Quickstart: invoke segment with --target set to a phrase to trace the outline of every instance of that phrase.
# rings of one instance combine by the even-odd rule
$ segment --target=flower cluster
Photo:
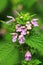
[[[37,19],[32,19],[31,22],[29,21],[28,20],[24,26],[19,24],[16,24],[16,32],[10,34],[12,34],[12,42],[16,42],[17,40],[17,38],[20,44],[24,44],[25,40],[25,35],[29,34],[29,32],[32,28],[32,25],[37,26],[38,26]]]
[[[16,42],[18,40],[20,44],[24,44],[25,42],[25,35],[29,34],[29,33],[32,28],[32,26],[38,26],[37,20],[39,19],[32,19],[30,22],[29,20],[25,22],[27,23],[24,25],[22,25],[18,23],[15,25],[16,29],[16,31],[11,33],[12,37],[12,42]],[[30,61],[32,57],[31,53],[28,51],[25,53],[25,59],[26,61]],[[6,22],[7,24],[13,21],[15,21],[14,17],[10,16],[6,16],[12,20]],[[22,18],[22,17],[21,16],[21,18]]]

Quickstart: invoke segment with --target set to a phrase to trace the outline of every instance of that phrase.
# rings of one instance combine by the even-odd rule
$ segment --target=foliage
[[[25,59],[22,63],[24,64],[21,65],[27,65],[25,64],[30,65],[39,65],[41,63],[38,59],[34,59],[29,62],[26,62]]]
[[[24,0],[26,1],[22,0],[16,0],[18,1],[14,0],[0,0],[0,15],[1,13],[0,18],[3,20],[0,20],[1,23],[2,21],[2,29],[6,31],[6,32],[2,38],[0,38],[0,65],[43,65],[43,31],[41,30],[40,29],[41,25],[43,22],[43,1],[41,0]],[[18,41],[14,43],[12,41],[12,37],[10,33],[15,32],[15,25],[18,23],[22,25],[25,25],[26,21],[28,21],[29,19],[29,21],[33,18],[35,17],[36,19],[36,16],[39,20],[38,21],[38,25],[40,26],[36,27],[33,27],[33,28],[28,35],[25,36],[25,43],[22,45],[19,44]],[[30,61],[26,61],[24,57],[25,54],[27,50],[31,52],[32,56],[32,59]],[[11,17],[13,15],[16,21],[14,23],[13,21],[8,24],[6,24],[6,20],[7,22],[8,18],[4,16],[7,16],[7,13],[9,15],[10,13]],[[18,6],[19,5],[21,4],[23,7],[21,11],[17,11],[17,16],[14,15],[14,12],[12,12],[13,9],[13,11],[17,10]],[[9,8],[10,6],[11,8],[11,9],[10,11]],[[8,5],[9,7],[7,7]],[[9,10],[9,12],[7,11]]]
[[[3,26],[3,30],[4,28],[7,32],[4,37],[3,42],[4,40],[4,44],[1,40],[0,46],[2,46],[0,48],[1,52],[0,50],[1,55],[0,53],[0,58],[1,60],[0,61],[1,65],[4,65],[2,64],[6,65],[7,62],[7,65],[11,65],[15,64],[20,63],[20,60],[23,54],[23,58],[24,58],[24,54],[26,51],[24,48],[26,46],[22,47],[24,46],[21,47],[19,46],[21,45],[18,45],[18,42],[14,43],[13,44],[12,39],[10,33],[15,31],[15,27],[16,23],[18,23],[24,25],[25,25],[26,21],[26,20],[30,20],[34,17],[32,17],[27,13],[25,14],[21,13],[23,14],[19,14],[17,18],[15,18],[17,22],[12,22],[8,24],[7,25],[4,21],[0,21],[3,23],[2,28]],[[39,32],[40,28],[38,27],[34,27],[30,32],[30,34],[26,36],[25,43],[24,45],[27,44],[28,48],[27,46],[27,50],[30,46],[30,49],[29,50],[31,51],[32,55],[37,54],[38,51],[39,55],[43,55],[43,51],[42,53],[43,49],[43,41],[42,43],[43,38],[43,34],[41,34],[40,30]],[[25,62],[29,65],[34,65],[32,64],[37,65],[41,63],[41,60],[40,62],[38,58],[37,60],[37,57],[33,56],[32,60],[29,62]],[[21,54],[19,50],[21,49],[20,48],[23,48],[24,50],[21,50],[22,51],[22,54]],[[20,17],[23,16],[22,20]],[[35,57],[35,61],[33,58]],[[24,62],[23,65],[25,65]],[[22,16],[20,16],[20,15],[21,15]],[[16,48],[16,49],[15,50],[15,48]],[[33,48],[33,49],[32,50],[32,48]],[[36,51],[36,52],[35,53],[35,51]],[[19,56],[20,56],[20,57],[19,58]],[[2,61],[3,61],[3,62],[2,63]],[[34,62],[33,63],[33,61],[34,61]],[[10,62],[11,62],[11,63],[10,64]],[[19,47],[19,48],[18,48],[18,47]]]

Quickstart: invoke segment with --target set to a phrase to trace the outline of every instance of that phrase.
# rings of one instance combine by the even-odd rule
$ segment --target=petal
[[[16,29],[16,32],[21,32],[21,28],[17,28],[19,29]]]
[[[7,18],[14,18],[11,16],[7,16]]]
[[[32,25],[31,24],[28,20],[26,23],[27,30],[31,30]]]
[[[23,35],[20,35],[18,39],[20,44],[23,44],[25,41],[25,39]]]
[[[31,59],[31,57],[26,57],[25,59],[26,61],[30,61]]]
[[[15,20],[13,16],[6,16],[11,19],[13,20],[11,21],[15,21]]]
[[[30,21],[27,21],[26,24],[27,27],[30,23]]]
[[[22,31],[21,34],[22,35],[26,35],[26,31]]]
[[[10,34],[14,37],[17,37],[19,35],[16,33],[12,33]]]
[[[6,20],[6,24],[8,24],[13,21],[11,20],[7,21]]]
[[[20,39],[19,42],[20,44],[24,44],[24,39]]]
[[[34,26],[38,26],[37,20],[39,19],[32,19],[31,22]]]
[[[23,35],[19,35],[19,38],[17,39],[21,39],[25,37]]]
[[[14,17],[10,16],[6,16],[12,20],[7,21],[6,24],[8,24],[13,21],[15,21]]]
[[[21,26],[22,25],[18,24],[16,26],[16,32],[21,32]]]
[[[13,40],[16,41],[18,34],[16,33],[11,33],[12,37],[12,42]]]
[[[19,24],[17,24],[16,26],[16,30],[17,29],[22,26]]]
[[[25,55],[25,59],[26,61],[30,61],[32,56],[30,52],[28,50]]]
[[[27,27],[27,30],[31,30],[32,29],[32,25],[30,23]]]
[[[25,55],[25,57],[28,56],[29,57],[30,56],[31,58],[31,54],[28,50]]]
[[[22,26],[21,28],[21,32],[24,32],[24,34],[27,30],[25,26]]]
[[[16,42],[17,39],[16,38],[12,38],[12,42]]]
[[[26,61],[30,60],[28,59],[30,58],[25,58]]]

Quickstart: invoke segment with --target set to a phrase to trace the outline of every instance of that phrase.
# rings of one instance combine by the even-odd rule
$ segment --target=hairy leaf
[[[28,35],[26,38],[26,44],[30,45],[29,46],[34,48],[38,50],[39,52],[40,50],[40,54],[43,54],[43,32],[42,34],[39,30],[39,28],[35,27],[32,31],[29,37]]]

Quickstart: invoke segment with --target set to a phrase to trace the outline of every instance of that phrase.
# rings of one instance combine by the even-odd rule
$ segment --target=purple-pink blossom
[[[31,30],[32,28],[32,26],[29,20],[28,22],[27,20],[26,24],[27,30]]]
[[[26,35],[26,32],[27,30],[25,26],[22,26],[21,29],[21,35]]]
[[[6,24],[8,24],[13,21],[15,21],[14,17],[10,16],[7,16],[7,18],[11,19],[7,21],[6,20]]]
[[[12,42],[16,42],[17,38],[16,39],[14,35],[12,38]]]
[[[6,16],[10,19],[12,19],[12,21],[16,21],[15,20],[13,16]]]
[[[18,34],[16,33],[11,33],[12,37],[12,42],[16,42]]]
[[[16,26],[16,32],[21,32],[21,26],[22,25],[18,24]]]
[[[32,19],[31,22],[34,26],[38,26],[38,22],[36,21],[39,19]]]
[[[25,40],[25,39],[23,35],[20,35],[18,39],[20,44],[24,44]]]
[[[30,61],[32,56],[30,52],[28,50],[25,55],[25,59],[26,61]]]

